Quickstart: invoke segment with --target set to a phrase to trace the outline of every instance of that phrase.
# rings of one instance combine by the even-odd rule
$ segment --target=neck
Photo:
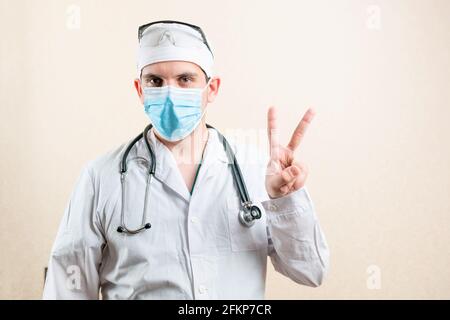
[[[185,138],[179,141],[174,142],[165,140],[162,138],[155,131],[155,136],[172,152],[178,164],[198,164],[200,161],[209,136],[209,132],[204,121],[202,121],[191,134]]]

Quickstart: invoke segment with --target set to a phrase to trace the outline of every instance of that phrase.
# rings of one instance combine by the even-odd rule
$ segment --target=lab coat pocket
[[[229,227],[229,232],[231,247],[232,251],[246,251],[266,249],[268,243],[264,212],[262,208],[263,215],[260,219],[256,220],[253,226],[249,227],[243,226],[239,220],[239,213],[241,209],[239,198],[231,196],[227,198],[227,215]]]

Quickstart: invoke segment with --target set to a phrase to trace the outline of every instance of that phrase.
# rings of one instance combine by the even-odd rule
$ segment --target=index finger
[[[310,108],[309,108],[304,115],[294,131],[290,141],[287,147],[291,150],[294,151],[298,146],[302,140],[308,127],[315,115],[315,113],[314,109]]]
[[[267,131],[268,135],[271,154],[274,149],[278,146],[278,133],[276,121],[277,119],[276,111],[275,107],[271,106],[268,111],[267,116]]]

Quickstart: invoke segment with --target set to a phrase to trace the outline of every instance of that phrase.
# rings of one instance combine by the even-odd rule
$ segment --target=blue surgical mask
[[[202,96],[203,92],[209,85],[210,80],[204,88],[179,88],[171,86],[157,87],[149,87],[143,88],[144,98],[144,109],[151,122],[157,131],[165,140],[172,141],[178,141],[183,139],[193,132],[200,122],[204,114],[202,111]]]

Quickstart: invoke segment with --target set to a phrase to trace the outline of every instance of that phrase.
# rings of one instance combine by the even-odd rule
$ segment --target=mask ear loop
[[[202,94],[204,90],[208,88],[212,79],[212,77],[210,78],[209,79],[206,85],[202,90]],[[206,112],[207,107],[206,105],[203,111],[199,121],[201,121],[201,120],[205,114]]]
[[[212,78],[211,76],[209,79],[210,80],[208,80],[206,85],[203,89],[203,91],[207,88],[208,88],[211,82]]]

